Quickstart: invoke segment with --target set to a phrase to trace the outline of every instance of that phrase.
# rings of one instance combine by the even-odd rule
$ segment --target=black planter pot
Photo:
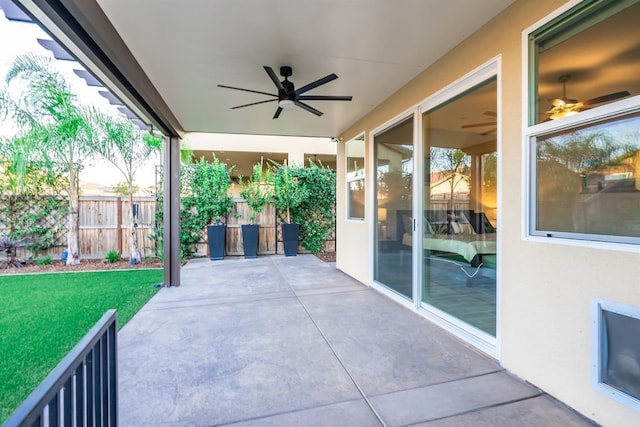
[[[299,224],[295,223],[281,223],[284,247],[285,256],[297,256],[298,244]]]
[[[226,229],[226,225],[208,225],[207,228],[207,234],[210,258],[212,260],[220,260],[224,259],[225,251]]]
[[[245,224],[241,226],[242,230],[243,245],[244,255],[245,258],[257,258],[258,243],[259,229],[259,225],[255,224]]]

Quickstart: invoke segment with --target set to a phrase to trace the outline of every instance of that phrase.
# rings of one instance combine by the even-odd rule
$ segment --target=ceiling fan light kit
[[[546,114],[550,114],[549,119],[554,120],[577,114],[586,109],[585,107],[613,101],[630,95],[629,91],[623,91],[611,93],[584,101],[579,101],[575,99],[569,99],[566,95],[566,83],[571,77],[570,73],[559,76],[558,80],[562,85],[562,98],[549,99],[552,105],[551,109],[545,112]]]
[[[260,104],[277,101],[278,107],[272,119],[277,119],[283,110],[292,108],[297,106],[317,116],[323,115],[323,113],[307,104],[301,101],[352,101],[352,96],[338,96],[304,95],[303,94],[317,87],[330,82],[338,78],[336,74],[330,74],[324,77],[306,85],[301,88],[296,90],[294,84],[287,79],[292,75],[292,68],[289,66],[282,66],[279,73],[285,78],[281,82],[271,67],[267,66],[262,66],[279,92],[276,94],[241,88],[223,85],[218,85],[218,87],[266,95],[274,98],[233,107],[230,109],[237,109]]]

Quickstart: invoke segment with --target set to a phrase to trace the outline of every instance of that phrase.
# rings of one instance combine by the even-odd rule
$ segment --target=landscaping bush
[[[116,250],[111,250],[105,254],[104,260],[109,263],[112,263],[119,262],[121,258],[120,257],[120,253]]]
[[[35,259],[35,263],[40,266],[47,265],[51,265],[52,263],[52,257],[48,255],[47,256],[41,257],[39,257]]]

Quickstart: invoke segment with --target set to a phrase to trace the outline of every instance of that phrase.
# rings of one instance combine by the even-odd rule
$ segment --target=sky
[[[38,25],[29,23],[15,22],[8,21],[0,9],[0,87],[6,87],[5,77],[8,68],[16,55],[32,52],[53,58],[52,54],[37,42],[37,38],[52,39]],[[56,66],[65,77],[81,103],[87,105],[92,105],[102,110],[117,113],[117,107],[110,105],[108,101],[97,92],[101,89],[87,86],[84,80],[78,77],[73,73],[73,69],[83,69],[82,65],[78,62],[54,60]],[[104,161],[92,161],[91,164],[86,164],[80,176],[81,182],[112,186],[119,182],[124,181],[124,177],[114,166]],[[153,161],[147,162],[137,173],[135,177],[136,185],[145,187],[155,185],[155,164],[159,163],[159,156]],[[15,131],[7,119],[3,119],[0,123],[0,136],[11,137]]]

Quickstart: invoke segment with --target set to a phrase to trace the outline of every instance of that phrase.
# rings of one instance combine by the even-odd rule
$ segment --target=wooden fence
[[[109,196],[81,196],[79,206],[79,245],[81,258],[102,259],[108,251],[116,250],[125,257],[129,252],[129,241],[130,205],[127,197]],[[150,238],[154,228],[156,203],[155,197],[146,196],[144,197],[134,197],[133,201],[137,215],[136,220],[139,248],[144,257],[156,257],[161,248],[155,248],[155,244]],[[275,207],[271,204],[267,204],[262,213],[257,216],[256,222],[260,226],[258,255],[279,254],[284,253],[280,227],[277,221]],[[241,230],[241,223],[246,225],[249,211],[247,203],[242,199],[236,198],[233,212],[229,215],[226,242],[226,254],[230,256],[243,255],[243,246]],[[66,248],[66,233],[61,233],[61,237],[54,246],[45,251],[39,251],[38,256],[50,256],[54,259],[59,259],[61,254]],[[202,240],[196,246],[196,256],[208,256],[208,245],[206,239],[206,230],[202,230]],[[335,234],[325,244],[325,252],[335,252]],[[31,251],[21,248],[18,252],[18,257],[29,257],[34,255]],[[0,223],[0,233],[5,235],[7,230]],[[299,253],[309,252],[300,246]],[[60,218],[61,224],[66,224],[66,218]]]

